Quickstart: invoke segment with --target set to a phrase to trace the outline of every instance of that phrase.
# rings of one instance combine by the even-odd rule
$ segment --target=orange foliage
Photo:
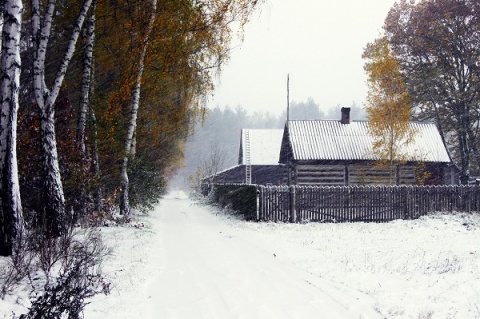
[[[225,62],[230,38],[230,29],[228,25],[235,20],[239,20],[241,25],[246,22],[257,2],[250,0],[210,0],[203,2],[193,2],[185,0],[168,0],[159,2],[154,26],[149,42],[142,81],[141,96],[136,133],[136,160],[144,160],[155,167],[161,175],[170,171],[181,161],[183,144],[192,123],[197,116],[205,98],[213,88],[212,80],[215,70]],[[130,113],[130,103],[137,73],[139,59],[149,19],[148,2],[141,0],[118,0],[114,2],[107,0],[97,0],[97,43],[95,52],[97,89],[96,106],[99,123],[99,134],[102,170],[104,175],[115,180],[120,164],[127,127],[126,122]],[[117,185],[113,182],[112,187]]]
[[[410,128],[411,114],[410,104],[411,100],[401,74],[400,69],[400,63],[392,56],[388,42],[385,38],[380,38],[366,47],[363,57],[369,61],[365,64],[365,69],[369,77],[368,81],[369,89],[366,108],[369,121],[369,129],[374,138],[373,149],[380,161],[380,165],[385,165],[390,168],[392,178],[394,174],[394,166],[406,160],[404,152],[405,146],[412,141],[414,131]]]

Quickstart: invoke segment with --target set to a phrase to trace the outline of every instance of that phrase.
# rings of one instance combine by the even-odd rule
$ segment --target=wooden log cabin
[[[380,185],[388,184],[405,185],[417,185],[421,184],[432,185],[458,184],[458,179],[455,173],[451,160],[435,124],[413,122],[409,124],[415,131],[413,141],[407,145],[403,151],[406,161],[395,166],[393,170],[388,167],[380,166],[378,160],[373,152],[373,138],[369,133],[367,121],[350,121],[350,108],[342,108],[342,115],[340,120],[300,120],[288,121],[285,126],[280,153],[279,162],[288,168],[289,175],[288,180],[291,185]]]

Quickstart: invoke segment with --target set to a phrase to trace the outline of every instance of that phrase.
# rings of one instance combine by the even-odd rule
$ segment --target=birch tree
[[[23,219],[18,176],[16,145],[17,119],[19,99],[21,62],[20,55],[20,42],[23,7],[22,0],[1,1],[4,6],[2,13],[3,24],[2,41],[2,47],[0,65],[1,80],[0,87],[1,110],[0,119],[0,213],[0,255],[6,256],[12,254],[15,243],[23,233]]]
[[[383,37],[367,45],[363,55],[366,60],[365,69],[368,75],[368,85],[369,89],[368,93],[366,109],[369,122],[369,130],[374,139],[373,146],[373,152],[379,159],[380,165],[388,167],[390,184],[395,184],[396,169],[396,165],[406,161],[406,155],[403,150],[412,140],[414,132],[410,127],[411,118],[410,97],[407,89],[400,72],[400,64],[391,54],[390,48],[387,39]]]
[[[125,147],[121,170],[121,188],[122,192],[120,200],[120,210],[127,218],[130,213],[130,209],[128,192],[129,188],[128,167],[128,161],[130,156],[134,156],[133,149],[134,138],[137,122],[138,111],[140,102],[141,84],[143,78],[143,74],[145,66],[145,59],[150,40],[150,36],[155,22],[157,6],[157,0],[152,0],[149,9],[150,15],[147,27],[143,41],[142,40],[140,55],[138,61],[138,68],[132,93],[132,97],[130,107],[130,114],[128,122],[128,126],[127,135],[125,141]]]
[[[177,112],[177,117],[185,113],[187,117],[189,112],[184,112],[184,106],[187,105],[191,107],[197,104],[213,87],[211,80],[214,71],[221,69],[228,56],[231,33],[230,24],[236,21],[240,27],[244,25],[258,4],[257,0],[206,0],[208,1],[188,2],[166,1],[162,3],[161,10],[162,16],[158,19],[159,23],[149,26],[147,30],[154,33],[151,37],[149,46],[154,53],[160,52],[161,59],[151,58],[149,62],[149,78],[156,78],[160,76],[165,80],[173,82],[167,97],[159,97],[168,104],[172,104],[173,112]],[[126,186],[128,181],[127,169],[128,157],[124,157],[122,171],[122,187],[121,210],[128,215],[128,190]],[[125,150],[124,154],[133,156],[132,152],[136,126],[130,121]],[[140,79],[136,78],[134,92],[140,92]],[[136,102],[132,106],[131,120],[138,115],[133,106]],[[140,95],[134,93],[132,101],[140,101]]]
[[[96,4],[94,0],[92,2],[92,7],[86,29],[86,42],[83,55],[83,65],[82,84],[80,96],[80,101],[77,131],[77,142],[84,161],[86,157],[86,138],[87,116],[89,109],[90,94],[93,74],[93,55],[95,35],[95,10]]]
[[[93,83],[94,73],[93,56],[95,37],[95,26],[96,20],[95,15],[96,1],[93,0],[87,25],[85,29],[85,45],[82,58],[83,67],[82,74],[82,82],[80,96],[76,137],[77,146],[81,157],[81,165],[83,173],[80,183],[80,206],[82,217],[87,213],[86,208],[88,197],[86,190],[87,177],[90,170],[89,167],[91,163],[92,167],[93,175],[97,176],[99,167],[98,164],[98,157],[95,132],[93,138],[93,146],[90,156],[87,155],[87,147],[86,143],[87,137],[87,118],[89,114],[95,130],[96,123],[94,111],[90,104],[91,97],[94,90]],[[100,194],[100,189],[94,193],[95,201],[95,209],[99,210]]]
[[[1,25],[3,30],[4,21],[5,5],[6,0],[2,0],[1,2],[0,0],[0,27]],[[2,45],[2,37],[0,37],[0,49]]]
[[[213,87],[212,83],[216,72],[226,60],[229,50],[229,42],[231,35],[230,23],[238,20],[240,25],[245,24],[258,2],[250,0],[163,1],[158,3],[152,28],[148,26],[151,19],[152,0],[146,1],[116,1],[98,0],[98,23],[99,35],[96,50],[96,64],[99,101],[98,108],[99,132],[102,180],[105,184],[106,197],[114,196],[120,200],[122,212],[128,215],[130,208],[144,205],[146,197],[136,197],[147,193],[153,195],[146,200],[153,204],[161,195],[160,191],[176,166],[181,162],[183,140],[187,135],[190,124]],[[150,176],[152,183],[145,182],[145,175]],[[118,34],[119,26],[124,31]]]
[[[76,21],[66,50],[52,85],[49,89],[45,81],[46,54],[50,37],[55,9],[56,0],[48,0],[44,11],[43,20],[41,16],[41,12],[39,0],[32,0],[32,34],[34,46],[33,67],[33,88],[35,100],[40,117],[40,127],[42,150],[42,162],[44,185],[44,202],[45,206],[43,220],[46,236],[58,236],[63,232],[66,220],[65,211],[65,202],[59,167],[55,127],[55,102],[59,94],[70,61],[73,55],[77,41],[92,0],[84,0],[79,14]]]

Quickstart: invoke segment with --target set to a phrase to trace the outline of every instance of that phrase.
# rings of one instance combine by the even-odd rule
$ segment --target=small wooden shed
[[[212,176],[205,178],[216,183],[240,183],[265,185],[269,184],[274,185],[280,185],[286,183],[286,167],[278,163],[278,161],[283,133],[283,129],[242,129],[240,135],[240,145],[239,150],[238,165],[217,173],[214,177]]]
[[[340,120],[302,120],[288,121],[285,126],[280,153],[280,162],[288,167],[290,185],[359,185],[392,184],[391,172],[390,168],[378,166],[378,161],[373,152],[373,138],[369,132],[367,121],[350,121],[349,108],[342,108],[342,116]],[[451,160],[435,124],[427,123],[411,122],[411,126],[416,131],[414,139],[405,149],[406,161],[395,167],[394,185],[416,185],[421,183],[430,185],[457,184],[458,181],[453,169]],[[422,180],[418,178],[420,170],[428,173],[428,178]]]

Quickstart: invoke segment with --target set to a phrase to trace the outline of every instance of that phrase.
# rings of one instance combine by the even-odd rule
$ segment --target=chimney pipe
[[[341,121],[339,121],[343,124],[350,124],[350,107],[342,107],[341,110]]]

